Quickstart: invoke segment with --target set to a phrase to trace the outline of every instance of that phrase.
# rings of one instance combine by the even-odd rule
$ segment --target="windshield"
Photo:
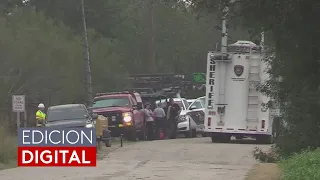
[[[100,108],[115,107],[124,107],[129,106],[130,102],[129,104],[129,98],[127,97],[114,97],[112,98],[102,99],[96,100],[93,106],[94,109]]]
[[[74,107],[70,108],[65,108],[49,109],[48,111],[47,120],[48,122],[52,121],[69,120],[78,120],[82,119],[85,120],[89,117],[86,109],[82,107]]]

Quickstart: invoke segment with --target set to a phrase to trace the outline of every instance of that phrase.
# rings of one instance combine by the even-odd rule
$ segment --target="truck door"
[[[188,113],[194,120],[197,126],[197,128],[202,128],[202,127],[204,124],[204,115],[205,117],[204,111],[203,111],[200,109],[196,110],[195,110]]]
[[[190,112],[188,113],[193,119],[194,120],[197,127],[198,128],[203,128],[204,124],[204,118],[205,116],[204,109],[199,99],[196,100],[196,101],[191,104],[189,108]]]

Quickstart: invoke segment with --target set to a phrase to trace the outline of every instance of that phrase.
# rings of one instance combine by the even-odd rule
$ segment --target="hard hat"
[[[41,102],[38,106],[38,108],[45,108],[44,104],[42,103]]]

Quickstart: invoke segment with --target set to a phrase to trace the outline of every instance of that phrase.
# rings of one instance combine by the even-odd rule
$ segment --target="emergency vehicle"
[[[101,93],[97,93],[93,101],[94,101],[93,108],[93,112],[104,117],[108,118],[108,127],[111,131],[111,135],[114,137],[119,137],[122,133],[129,141],[136,141],[137,137],[141,140],[145,140],[146,135],[146,131],[145,125],[144,116],[140,109],[143,109],[142,99],[139,93],[133,93],[126,91],[121,92],[115,92]]]
[[[228,142],[233,135],[238,138],[245,137],[255,137],[259,143],[272,143],[273,135],[272,126],[273,128],[273,121],[269,110],[266,106],[270,98],[264,95],[257,90],[258,86],[270,76],[266,73],[267,65],[262,59],[262,47],[250,41],[239,41],[228,46],[226,52],[208,52],[207,59],[206,95],[205,123],[205,127],[204,131],[211,135],[212,142]]]

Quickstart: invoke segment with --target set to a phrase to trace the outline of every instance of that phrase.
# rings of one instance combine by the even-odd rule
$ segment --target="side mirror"
[[[91,116],[93,120],[96,120],[98,118],[98,114],[94,113],[91,115]]]
[[[190,107],[189,110],[193,110],[198,108],[194,105]]]

